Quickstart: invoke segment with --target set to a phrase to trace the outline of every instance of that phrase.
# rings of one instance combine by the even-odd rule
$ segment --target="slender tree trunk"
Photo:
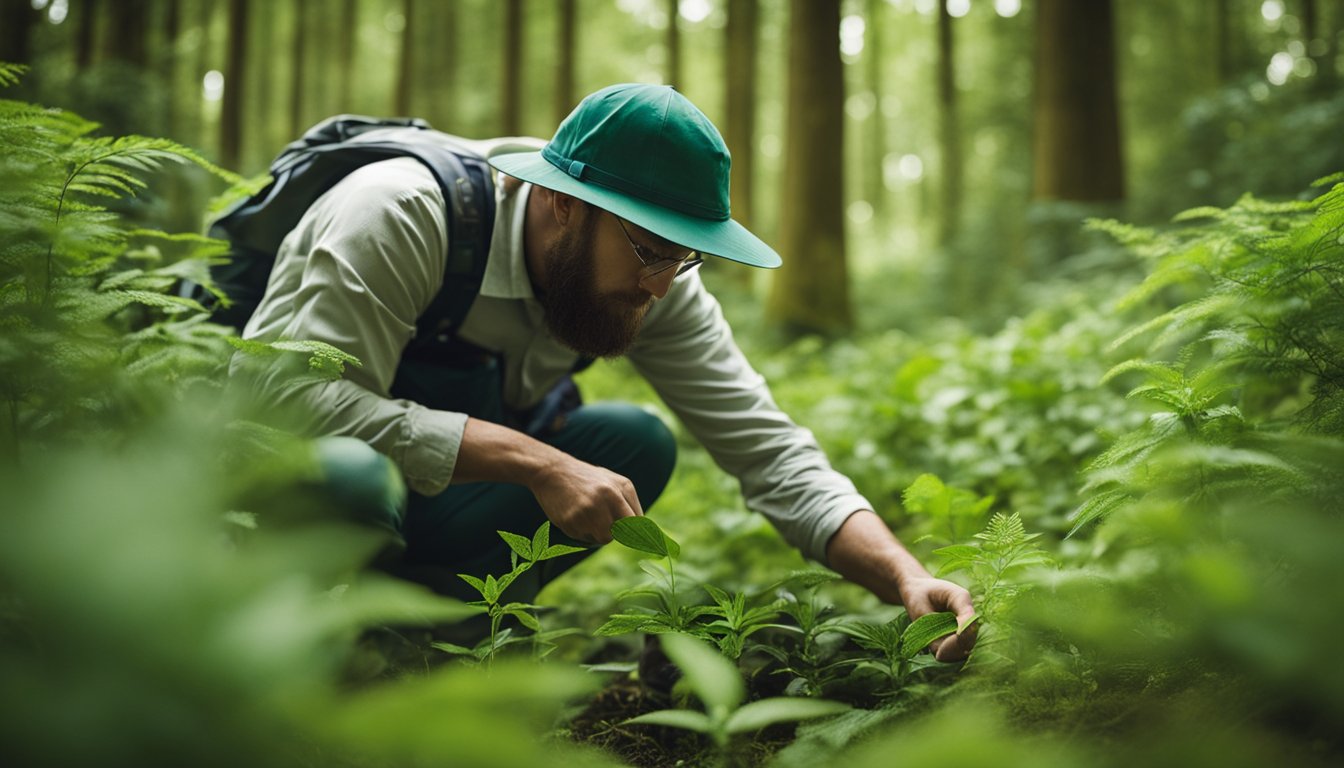
[[[182,22],[182,7],[181,0],[167,0],[164,12],[163,34],[164,44],[157,63],[160,77],[164,85],[166,122],[167,132],[170,137],[181,140],[183,136],[180,114],[178,75],[179,70],[178,51]]]
[[[404,25],[402,29],[401,46],[393,112],[401,116],[409,116],[413,114],[413,90],[415,79],[415,25],[414,21],[415,7],[415,0],[403,0]]]
[[[958,100],[956,95],[952,19],[944,2],[939,2],[937,84],[939,108],[939,142],[941,157],[940,209],[939,214],[938,241],[945,246],[953,243],[960,226],[960,214],[963,195],[962,187],[963,163],[961,148]]]
[[[428,64],[434,74],[430,84],[434,97],[427,106],[427,116],[434,125],[450,132],[463,132],[464,117],[457,108],[456,88],[459,15],[459,4],[455,2],[437,2],[430,5],[434,43],[427,48]]]
[[[305,108],[305,99],[307,83],[307,49],[308,3],[304,0],[294,0],[293,6],[294,10],[292,31],[293,37],[291,48],[293,60],[291,72],[290,93],[290,136],[297,138],[307,127],[307,112]]]
[[[577,0],[560,0],[557,18],[558,22],[557,58],[555,87],[554,118],[557,125],[566,118],[575,105],[575,72]]]
[[[1215,36],[1215,51],[1217,71],[1217,80],[1220,85],[1225,85],[1231,81],[1235,75],[1235,67],[1233,61],[1232,21],[1229,6],[1230,0],[1212,0]]]
[[[681,50],[679,28],[679,0],[666,0],[668,18],[665,42],[667,71],[666,76],[666,84],[681,91]]]
[[[501,129],[503,134],[513,136],[521,134],[521,78],[522,56],[523,18],[522,0],[506,0],[505,7],[504,34],[501,93]]]
[[[845,255],[843,160],[843,109],[845,92],[839,45],[840,0],[790,0],[790,14],[787,128],[780,250],[785,265],[776,273],[766,310],[772,323],[789,334],[812,332],[838,334],[852,327]]]
[[[85,72],[97,59],[97,31],[99,12],[101,0],[83,0],[72,9],[71,14],[75,15],[76,31],[75,59],[77,72]]]
[[[249,7],[248,0],[229,0],[229,14],[227,56],[221,117],[220,145],[221,149],[221,163],[224,167],[235,170],[241,168],[243,112],[243,95],[246,90],[247,69],[246,65]]]
[[[5,21],[4,26],[0,28],[0,61],[30,64],[32,53],[31,39],[33,28],[41,21],[42,13],[32,7],[31,0],[0,0],[0,15]]]
[[[255,78],[256,94],[251,114],[256,116],[251,121],[254,140],[246,143],[257,146],[267,161],[276,151],[275,126],[276,122],[273,118],[277,111],[275,100],[275,79],[265,68],[261,68],[260,76]],[[278,14],[276,5],[272,2],[261,2],[254,10],[257,23],[252,24],[255,31],[255,51],[274,51],[275,31]]]
[[[338,55],[340,71],[337,112],[352,112],[353,87],[356,55],[356,32],[358,24],[358,0],[343,0],[340,19]],[[408,16],[405,23],[410,26],[411,20]]]
[[[146,34],[148,27],[148,0],[119,0],[112,15],[108,31],[109,38],[107,49],[110,58],[122,61],[142,69],[148,66],[148,52]]]
[[[759,10],[758,0],[729,0],[725,35],[726,41],[725,138],[732,160],[731,206],[734,218],[743,225],[751,229],[753,221],[753,188],[756,109],[757,61]]]
[[[1111,0],[1084,2],[1073,0],[1038,0],[1034,109],[1034,199],[1090,201],[1118,201],[1124,199],[1124,189],[1115,70]]]
[[[881,222],[885,209],[886,190],[884,177],[885,135],[886,122],[882,114],[883,87],[882,66],[883,45],[881,32],[883,28],[885,0],[868,0],[867,6],[866,43],[864,48],[867,67],[867,79],[872,99],[872,111],[866,124],[867,156],[862,164],[866,200],[871,205],[876,221]]]

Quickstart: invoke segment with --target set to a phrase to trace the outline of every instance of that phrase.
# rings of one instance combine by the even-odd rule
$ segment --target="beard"
[[[544,255],[546,275],[541,302],[544,309],[544,321],[551,335],[563,345],[582,355],[593,358],[609,358],[624,355],[636,339],[653,297],[643,292],[600,294],[597,289],[594,247],[598,217],[591,207],[579,227],[566,233],[548,247]]]

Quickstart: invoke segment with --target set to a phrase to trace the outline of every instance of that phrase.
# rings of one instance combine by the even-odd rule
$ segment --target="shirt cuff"
[[[468,418],[466,414],[429,409],[413,403],[403,423],[403,428],[393,457],[400,466],[408,486],[415,492],[425,496],[434,496],[446,490],[453,474]]]
[[[830,541],[848,519],[856,512],[875,509],[866,498],[858,494],[846,494],[833,500],[830,511],[817,518],[805,542],[804,555],[828,567],[829,563],[826,553],[827,547]]]

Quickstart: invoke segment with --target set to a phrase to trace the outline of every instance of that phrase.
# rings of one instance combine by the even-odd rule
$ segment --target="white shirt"
[[[301,406],[314,433],[349,435],[363,439],[395,462],[413,491],[434,496],[449,485],[467,421],[465,414],[430,409],[408,400],[390,399],[389,391],[402,351],[414,333],[416,321],[442,286],[447,245],[445,209],[441,191],[429,171],[414,158],[401,158],[369,164],[349,175],[315,202],[282,244],[264,298],[242,334],[248,339],[309,339],[330,343],[363,361],[335,382],[297,379],[277,368],[259,369],[234,359],[233,375],[249,378],[277,403]],[[667,295],[654,303],[628,356],[634,366],[723,469],[739,479],[747,507],[763,514],[805,555],[824,562],[826,543],[853,511],[873,508],[848,478],[833,470],[810,431],[793,423],[774,403],[766,383],[739,351],[718,304],[694,271],[676,279]],[[523,228],[530,184],[509,193],[498,183],[496,216],[482,289],[463,322],[458,336],[503,357],[505,405],[516,410],[531,407],[572,368],[578,356],[549,336],[527,272],[523,248]],[[516,141],[480,146],[483,152],[517,148]]]

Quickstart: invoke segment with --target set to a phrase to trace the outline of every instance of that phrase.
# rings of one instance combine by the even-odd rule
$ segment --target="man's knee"
[[[406,487],[395,465],[387,458],[362,441],[348,437],[323,437],[315,442],[315,453],[321,472],[320,488],[357,520],[396,533],[400,531],[406,503]]]

